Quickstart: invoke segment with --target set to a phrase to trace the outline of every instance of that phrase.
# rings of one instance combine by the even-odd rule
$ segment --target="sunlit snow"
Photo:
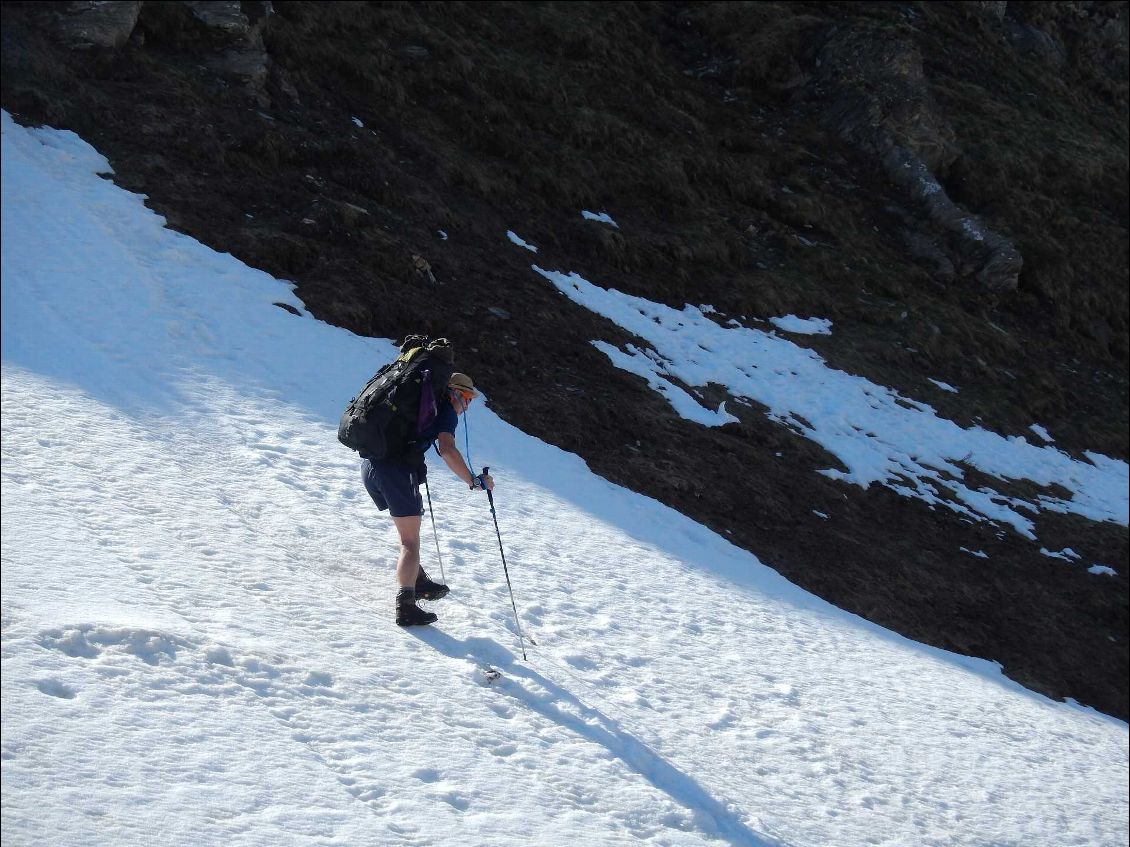
[[[588,210],[584,210],[581,212],[583,219],[606,223],[616,228],[619,228],[617,223],[605,212],[596,213]]]
[[[930,382],[941,390],[951,393],[959,393],[959,389],[945,382],[932,378],[927,378],[929,382]]]
[[[535,246],[527,242],[511,230],[508,230],[506,234],[508,239],[513,243],[530,251],[536,253],[538,252],[538,248]]]
[[[734,398],[747,398],[768,406],[768,415],[821,445],[842,465],[822,471],[829,477],[864,486],[878,482],[901,494],[943,506],[968,517],[1006,524],[1028,538],[1036,538],[1031,514],[1042,509],[1128,524],[1128,463],[1091,452],[1083,462],[1051,446],[1034,446],[1021,436],[1003,436],[979,427],[965,428],[938,416],[932,407],[867,380],[829,367],[817,353],[769,332],[737,326],[721,326],[693,305],[678,309],[598,286],[578,275],[531,266],[572,300],[607,318],[651,345],[649,349],[630,345],[623,351],[601,340],[592,342],[619,367],[645,377],[684,417],[708,425],[720,425],[728,419],[723,410],[689,409],[687,391],[672,387],[670,377],[692,387],[721,384]],[[1033,502],[1006,494],[1005,482],[1024,478],[1044,487],[1056,483],[1072,493],[1068,499],[1043,494]],[[965,483],[965,467],[972,467],[997,480],[1001,488],[973,487]]]
[[[810,318],[801,318],[791,315],[768,318],[770,322],[779,329],[796,334],[807,334],[830,335],[832,331],[832,320],[814,317]]]

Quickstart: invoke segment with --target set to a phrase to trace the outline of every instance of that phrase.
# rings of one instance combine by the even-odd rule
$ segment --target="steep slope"
[[[5,844],[324,845],[720,845],[1120,845],[1127,839],[1127,726],[1121,721],[1026,691],[989,664],[916,644],[814,598],[720,536],[657,502],[599,479],[581,461],[506,424],[484,402],[472,408],[474,456],[496,468],[498,510],[524,631],[538,640],[521,659],[487,505],[440,468],[431,477],[438,533],[453,594],[434,606],[442,621],[429,630],[405,632],[391,622],[394,535],[363,494],[355,461],[334,446],[338,396],[393,349],[387,341],[362,338],[311,318],[287,285],[166,228],[140,199],[97,177],[109,164],[74,134],[18,127],[3,113],[3,593],[3,835]],[[487,662],[503,675],[489,685]]]
[[[1001,662],[1012,677],[1052,696],[1069,697],[1127,716],[1126,527],[1041,510],[1035,539],[928,507],[882,486],[862,488],[814,473],[838,464],[825,450],[751,407],[736,424],[713,429],[685,420],[637,376],[616,369],[592,341],[623,347],[643,341],[566,299],[530,267],[533,254],[505,237],[509,229],[539,248],[537,264],[676,308],[705,304],[744,325],[788,313],[832,319],[832,335],[801,338],[833,366],[897,389],[958,422],[1020,437],[1037,423],[1070,453],[1127,457],[1126,3],[996,4],[360,4],[224,3],[4,5],[3,104],[21,120],[73,128],[108,153],[120,184],[146,194],[171,225],[276,276],[294,280],[311,313],[362,334],[393,338],[418,329],[444,332],[506,420],[584,457],[593,469],[731,536],[802,587],[916,639]],[[1040,553],[1071,548],[1084,561],[1118,569],[1113,579]],[[1018,479],[1004,494],[1033,501],[1063,493]],[[725,399],[720,389],[702,386],[707,408]],[[581,216],[585,211],[610,213],[617,227]],[[989,554],[992,569],[961,548]],[[978,470],[958,467],[974,489]]]

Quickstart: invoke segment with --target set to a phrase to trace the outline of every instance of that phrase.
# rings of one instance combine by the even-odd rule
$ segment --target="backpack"
[[[380,369],[350,402],[341,416],[338,429],[339,441],[365,458],[381,460],[403,458],[415,447],[415,438],[433,422],[454,368],[454,351],[449,341],[443,338],[435,339],[420,335],[407,336],[400,348],[400,356]]]

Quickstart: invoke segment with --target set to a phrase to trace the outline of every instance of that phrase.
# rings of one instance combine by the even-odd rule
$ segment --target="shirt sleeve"
[[[449,404],[444,404],[437,417],[437,437],[440,432],[446,432],[454,435],[458,424],[458,415],[453,407]]]
[[[454,435],[458,422],[458,415],[450,404],[444,402],[437,411],[436,417],[428,428],[418,436],[416,443],[420,445],[425,452],[430,446],[436,442],[442,432],[447,432]]]

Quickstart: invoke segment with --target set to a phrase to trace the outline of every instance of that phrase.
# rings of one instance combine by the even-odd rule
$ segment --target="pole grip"
[[[494,513],[493,492],[484,484],[484,490],[486,491],[492,514]],[[489,466],[484,466],[482,472],[481,476],[486,477],[489,472]]]

